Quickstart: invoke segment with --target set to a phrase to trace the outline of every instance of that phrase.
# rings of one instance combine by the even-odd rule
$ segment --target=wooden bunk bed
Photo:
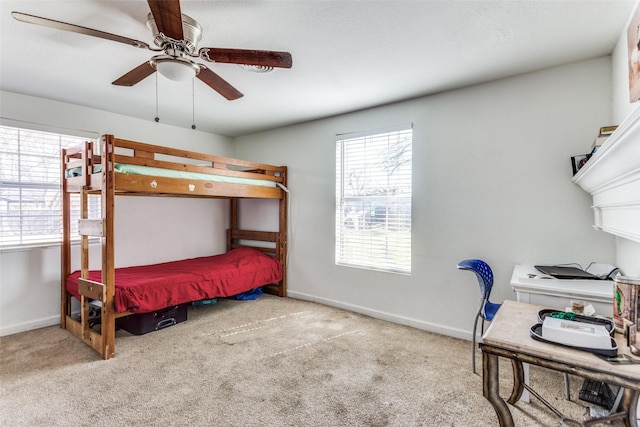
[[[263,291],[286,297],[287,223],[287,168],[136,142],[116,138],[112,135],[103,135],[101,139],[100,156],[94,153],[94,144],[89,141],[77,147],[62,150],[62,172],[63,240],[61,259],[61,327],[68,330],[107,359],[115,355],[116,318],[131,315],[135,310],[117,311],[115,301],[116,293],[119,289],[116,283],[114,228],[115,195],[223,198],[230,200],[230,226],[227,232],[227,251],[246,246],[272,256],[281,264],[280,282],[265,284]],[[277,199],[279,208],[279,230],[274,232],[238,230],[240,202],[244,198]],[[80,194],[78,230],[81,237],[79,277],[72,292],[68,284],[71,274],[71,194]],[[99,237],[102,245],[100,279],[95,281],[95,274],[89,275],[89,237]],[[88,199],[90,194],[101,195],[101,219],[88,219]],[[99,300],[101,309],[99,332],[90,325],[90,304]],[[71,315],[73,295],[80,300],[80,317]]]

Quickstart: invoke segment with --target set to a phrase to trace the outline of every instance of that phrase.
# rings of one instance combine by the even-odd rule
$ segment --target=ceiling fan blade
[[[288,68],[292,68],[292,58],[290,53],[286,52],[257,50],[234,49],[216,48],[204,47],[199,50],[199,56],[203,59],[212,62],[241,64],[263,66],[269,67]]]
[[[200,72],[197,74],[197,78],[219,93],[228,100],[234,100],[243,97],[243,94],[215,73],[202,64],[199,64],[200,68]]]
[[[113,82],[112,83],[113,85],[124,86],[133,86],[152,74],[156,71],[150,64],[149,62],[146,62],[128,72]]]
[[[178,40],[184,39],[182,19],[180,4],[180,0],[148,0],[148,4],[154,19],[158,31],[171,38]]]
[[[98,30],[64,22],[36,16],[14,11],[11,14],[16,20],[29,23],[77,33],[101,38],[126,44],[136,47],[148,49],[152,50],[148,44],[144,42]]]

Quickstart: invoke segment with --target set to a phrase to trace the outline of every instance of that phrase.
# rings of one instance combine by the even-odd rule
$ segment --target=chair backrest
[[[477,259],[467,259],[458,263],[457,267],[458,269],[471,271],[475,273],[477,277],[481,291],[482,297],[485,302],[489,299],[493,283],[493,274],[489,265],[484,261]]]

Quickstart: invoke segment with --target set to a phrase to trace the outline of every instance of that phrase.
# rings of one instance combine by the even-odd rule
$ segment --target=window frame
[[[411,275],[412,199],[413,126],[412,122],[365,131],[348,133],[336,135],[336,156],[335,187],[336,195],[335,218],[335,265],[400,274]],[[349,182],[353,185],[353,168],[346,172],[345,152],[353,148],[344,148],[347,144],[352,145],[363,144],[360,153],[346,161],[363,168],[363,181],[377,181],[379,186],[376,190],[379,194],[347,194],[346,188]],[[378,143],[383,143],[387,140],[386,153],[381,157],[379,152],[368,154],[367,142],[373,147]],[[380,164],[388,166],[392,171],[386,172],[387,186],[380,184],[380,174],[372,171],[386,168]],[[400,155],[393,153],[393,148],[404,150]],[[374,187],[363,183],[362,189],[368,188],[370,192]],[[408,137],[408,145],[402,146],[402,139]],[[347,212],[356,212],[356,216],[350,219]],[[387,143],[396,138],[395,146]],[[399,170],[395,180],[389,179]],[[393,160],[397,161],[397,167],[393,168]],[[384,246],[384,255],[381,251]]]
[[[24,132],[33,135],[42,134],[42,138],[57,138],[57,156],[43,151],[28,153],[32,158],[43,159],[51,165],[51,169],[57,168],[58,172],[56,178],[44,179],[40,181],[24,181],[25,170],[20,163],[14,172],[18,174],[16,179],[8,175],[0,178],[0,189],[11,189],[9,193],[17,190],[18,196],[14,202],[20,204],[16,215],[18,223],[18,234],[12,241],[7,238],[0,240],[0,252],[26,250],[32,248],[59,246],[63,240],[60,171],[60,149],[77,145],[86,140],[99,141],[99,134],[94,132],[56,128],[43,125],[0,118],[0,126],[4,129],[8,128],[9,132],[16,131],[18,135],[15,140],[17,143],[15,147],[1,147],[0,156],[8,156],[15,155],[18,163],[25,154],[19,148],[24,145],[23,140],[19,135]],[[59,230],[53,233],[45,233],[43,224],[40,234],[32,234],[30,239],[24,232],[26,225],[22,220],[34,212],[24,210],[24,189],[41,191],[43,195],[45,191],[53,191],[58,200],[59,209],[41,210],[42,221],[51,221],[60,223]],[[99,196],[90,196],[89,204],[91,215],[99,215],[101,210]],[[4,234],[10,215],[5,213],[0,220]],[[72,232],[72,244],[80,243],[80,236]],[[93,238],[90,242],[100,240]]]

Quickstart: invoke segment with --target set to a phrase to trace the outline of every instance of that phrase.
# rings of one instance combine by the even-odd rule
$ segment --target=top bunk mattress
[[[114,171],[118,173],[183,179],[187,179],[204,181],[251,185],[269,187],[275,187],[276,183],[273,181],[211,174],[187,171],[183,171],[147,166],[118,163],[114,163]],[[81,168],[75,168],[69,171],[69,176],[78,176],[82,175]],[[93,173],[100,173],[102,170],[102,164],[94,165]]]
[[[166,307],[204,299],[233,296],[258,287],[279,282],[282,278],[282,266],[278,260],[256,249],[243,247],[234,249],[224,254],[149,265],[120,268],[115,269],[115,310],[119,313],[126,311],[134,313],[143,313],[152,312]],[[76,271],[67,278],[66,287],[70,294],[79,300],[78,281],[81,271]],[[101,282],[101,271],[97,270],[89,273],[89,280]]]

